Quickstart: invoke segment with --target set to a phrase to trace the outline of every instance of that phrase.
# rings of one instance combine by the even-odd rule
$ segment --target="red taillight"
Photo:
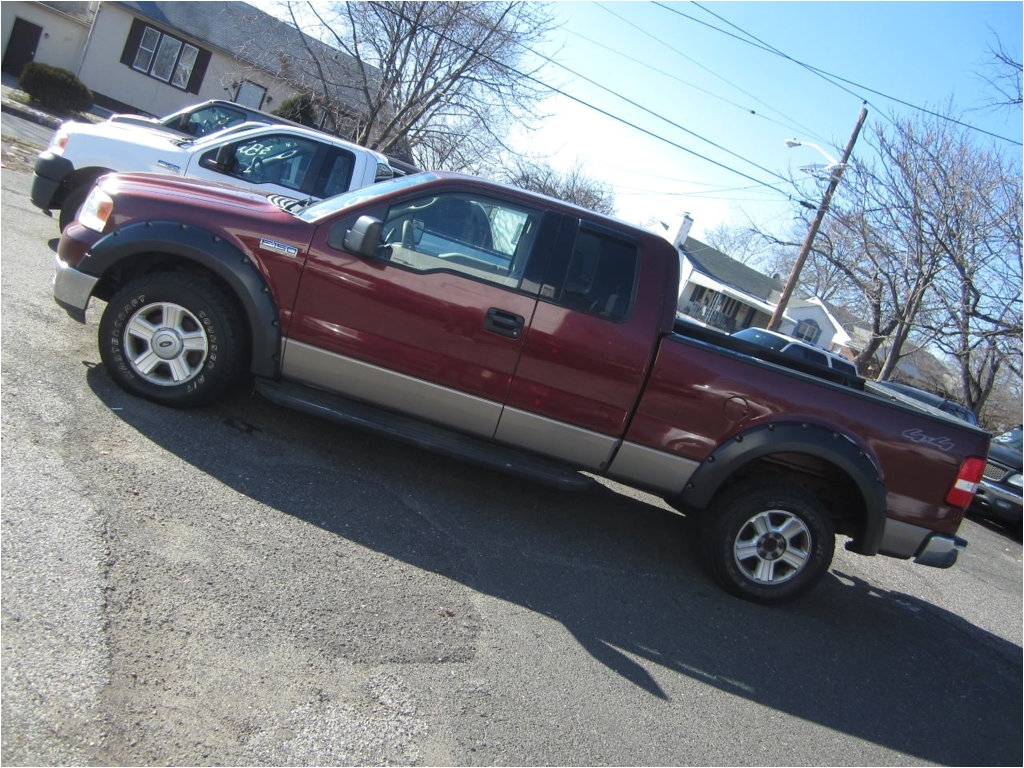
[[[969,506],[976,492],[987,462],[982,458],[973,457],[965,460],[961,466],[956,479],[946,496],[946,501],[949,505],[963,509]]]

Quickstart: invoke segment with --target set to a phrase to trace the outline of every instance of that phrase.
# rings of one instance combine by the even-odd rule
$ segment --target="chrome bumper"
[[[67,265],[57,256],[55,260],[55,271],[53,291],[55,301],[73,318],[80,322],[85,323],[85,313],[95,286],[98,282],[99,278],[79,271]]]
[[[882,542],[879,550],[879,554],[905,559],[913,557],[915,563],[940,568],[949,568],[956,563],[959,552],[967,548],[967,541],[959,537],[937,533],[922,527],[891,519],[887,520]]]
[[[967,547],[968,542],[960,537],[952,537],[939,534],[931,534],[914,559],[914,563],[941,568],[950,568],[956,563],[959,553]]]

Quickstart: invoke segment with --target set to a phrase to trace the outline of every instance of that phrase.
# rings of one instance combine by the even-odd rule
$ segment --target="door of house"
[[[239,86],[235,100],[238,104],[255,109],[261,109],[267,91],[264,87],[248,81],[243,81]]]
[[[4,72],[19,78],[24,65],[33,61],[42,34],[43,28],[16,16],[0,69]]]

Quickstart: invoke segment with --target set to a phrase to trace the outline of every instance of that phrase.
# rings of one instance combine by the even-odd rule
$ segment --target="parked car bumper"
[[[1008,523],[1015,523],[1020,524],[1024,518],[1024,507],[1022,507],[1022,495],[1020,491],[1015,492],[1010,488],[1006,488],[996,484],[982,480],[969,511],[980,516],[997,520]]]
[[[55,195],[62,182],[74,169],[72,163],[64,157],[45,151],[39,154],[35,163],[30,195],[30,199],[33,205],[47,212],[52,208],[56,207],[54,203]]]

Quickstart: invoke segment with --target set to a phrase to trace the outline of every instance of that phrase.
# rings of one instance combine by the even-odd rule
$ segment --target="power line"
[[[782,116],[789,121],[788,125],[781,126],[791,129],[795,126],[800,132],[828,141],[790,116],[786,115],[780,110],[772,106],[757,96],[748,92],[712,69],[704,65],[635,23],[613,11],[600,3],[594,3],[598,7],[624,23],[632,27],[640,33],[660,44],[676,55],[686,60],[715,78],[720,80],[749,98],[753,101]],[[710,95],[732,104],[727,100],[684,81],[680,81]],[[754,109],[733,104],[752,114],[759,115]],[[661,74],[674,79],[678,79],[658,69],[645,65]]]
[[[754,182],[758,185],[772,189],[792,200],[792,195],[772,184],[765,182],[737,169],[722,163],[629,121],[593,104],[587,102],[560,89],[550,85],[530,75],[522,75],[535,83],[577,103],[625,125],[644,134],[723,169]]]
[[[475,49],[474,54],[483,56],[491,63],[534,83],[541,87],[605,116],[643,134],[696,157],[715,166],[753,182],[758,185],[775,191],[789,200],[795,199],[791,193],[714,159],[632,122],[609,111],[541,80],[535,76],[518,70]],[[597,87],[614,94],[611,90],[562,65],[520,43],[522,48],[533,55],[562,67],[574,75],[590,82]],[[696,137],[732,154],[731,151],[719,146],[699,135],[665,119],[636,103],[619,96],[623,100]],[[377,6],[409,23],[413,23],[395,3],[382,3]],[[453,38],[445,32],[433,28],[427,27],[431,32],[447,42],[468,49],[467,45]],[[789,180],[770,171],[766,171],[788,184]],[[736,155],[739,159],[761,168],[757,164]]]
[[[718,14],[706,8],[695,0],[691,0],[695,6],[745,35],[751,39],[746,39],[701,20],[656,0],[654,5],[751,46],[783,58],[805,69],[847,93],[867,102],[863,95],[854,92],[834,81],[839,81],[912,109],[1009,143],[1022,146],[1022,142],[1006,137],[909,102],[816,67],[796,59],[734,24]]]
[[[532,51],[535,55],[606,92],[649,115],[663,121],[669,125],[690,135],[760,170],[785,182],[790,181],[779,174],[752,161],[712,140],[697,133],[620,94],[584,75],[556,61],[545,55]]]

